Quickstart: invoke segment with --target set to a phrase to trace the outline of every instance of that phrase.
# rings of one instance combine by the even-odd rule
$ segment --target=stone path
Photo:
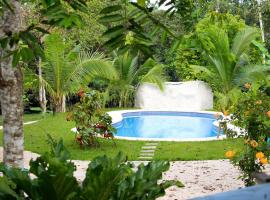
[[[138,159],[143,161],[146,160],[152,160],[154,156],[155,151],[158,144],[157,142],[147,142],[142,148],[140,153],[140,157],[139,155]]]
[[[38,120],[34,121],[30,121],[23,123],[23,125],[27,125],[32,124],[38,122]],[[0,130],[4,129],[3,128],[3,126],[0,126]]]

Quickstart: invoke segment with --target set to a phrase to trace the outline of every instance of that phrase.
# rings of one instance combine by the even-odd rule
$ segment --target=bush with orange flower
[[[245,183],[246,186],[254,185],[255,183],[253,175],[254,172],[261,172],[262,170],[268,162],[270,154],[269,147],[270,149],[270,144],[268,141],[270,137],[270,97],[267,93],[264,87],[257,85],[253,85],[247,84],[248,87],[245,86],[248,90],[242,93],[241,97],[237,105],[235,105],[232,111],[233,113],[232,122],[237,126],[242,128],[240,137],[244,137],[244,143],[245,147],[243,152],[237,152],[232,154],[232,152],[227,152],[226,154],[227,158],[231,159],[232,163],[240,168],[242,172],[241,178]]]

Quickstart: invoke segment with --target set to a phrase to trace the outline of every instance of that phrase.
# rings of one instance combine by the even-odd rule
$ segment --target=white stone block
[[[211,109],[213,108],[213,94],[211,89],[205,82],[201,81],[189,81],[185,82],[166,82],[165,84],[164,91],[159,90],[159,88],[152,84],[146,83],[141,85],[138,89],[136,93],[135,104],[136,107],[144,109],[151,109],[174,110],[182,110],[197,111]]]

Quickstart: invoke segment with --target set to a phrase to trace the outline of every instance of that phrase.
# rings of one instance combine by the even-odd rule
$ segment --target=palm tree
[[[252,70],[261,71],[266,69],[260,65],[249,65],[248,58],[246,52],[250,46],[253,40],[255,40],[258,35],[258,31],[254,28],[246,28],[243,30],[238,32],[234,38],[232,43],[230,46],[228,35],[225,31],[215,26],[211,26],[207,32],[198,36],[201,41],[202,46],[206,54],[209,64],[209,66],[194,66],[194,68],[202,70],[208,73],[211,77],[221,88],[219,88],[220,92],[226,94],[234,88],[237,84],[237,80],[241,77],[245,76],[245,72],[244,74],[245,67],[251,67],[254,69]]]
[[[159,64],[152,59],[147,59],[141,66],[138,60],[138,56],[132,57],[127,51],[125,54],[119,55],[115,55],[115,57],[113,65],[117,74],[118,79],[111,81],[107,91],[113,90],[117,92],[119,96],[119,107],[127,107],[129,98],[138,87],[141,84],[145,82],[152,83],[157,86],[161,89],[163,89],[163,85],[165,78],[163,75],[163,65]]]
[[[59,34],[53,34],[46,37],[44,42],[45,50],[45,60],[42,64],[42,77],[48,92],[51,98],[53,106],[55,112],[65,112],[65,104],[66,96],[70,94],[75,93],[80,87],[85,86],[90,82],[93,78],[100,77],[112,80],[117,78],[117,74],[115,70],[112,66],[112,62],[104,58],[102,54],[95,53],[91,54],[85,52],[81,52],[77,49],[72,49],[72,44],[63,40]]]

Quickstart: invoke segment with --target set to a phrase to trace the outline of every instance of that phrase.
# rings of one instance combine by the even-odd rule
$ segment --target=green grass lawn
[[[215,141],[193,142],[161,142],[158,146],[154,158],[157,160],[206,160],[221,159],[225,158],[225,151],[233,149],[240,152],[243,147],[243,143],[242,139],[227,139],[225,140]]]
[[[43,118],[44,116],[45,115],[43,115],[40,113],[35,113],[31,114],[25,114],[23,118],[24,122],[39,120]],[[1,127],[3,123],[2,119],[2,117],[0,114],[0,123]],[[46,114],[45,117],[46,115],[50,115],[50,114]]]
[[[105,155],[112,156],[116,155],[119,151],[123,151],[127,155],[129,160],[135,160],[138,158],[141,148],[145,142],[141,141],[135,141],[115,140],[117,145],[115,148],[112,141],[104,140],[100,141],[101,145],[100,148],[94,148],[80,149],[79,145],[75,141],[74,134],[69,130],[74,126],[74,122],[67,122],[65,119],[66,113],[62,113],[54,116],[51,114],[47,114],[43,116],[40,114],[26,114],[24,117],[24,121],[39,120],[37,123],[24,126],[25,138],[25,149],[38,153],[42,153],[48,150],[47,138],[47,134],[49,134],[56,139],[63,138],[65,146],[67,147],[71,154],[71,159],[90,160],[94,157],[100,155]],[[157,148],[154,159],[159,160],[197,160],[220,159],[225,158],[224,153],[229,149],[241,150],[242,146],[242,142],[241,139],[236,139],[232,140],[215,141],[199,142],[160,142]],[[2,131],[0,131],[0,135],[2,136]],[[0,144],[2,144],[2,140],[0,140]]]

